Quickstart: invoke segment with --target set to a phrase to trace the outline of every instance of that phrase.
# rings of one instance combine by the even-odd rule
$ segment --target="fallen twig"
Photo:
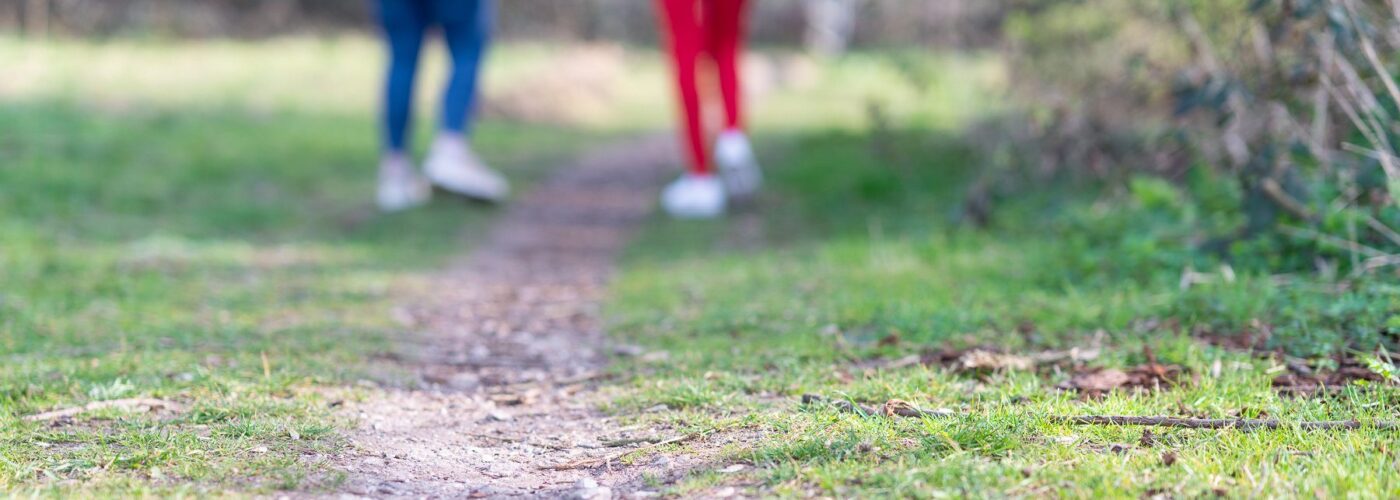
[[[875,415],[880,413],[873,408],[862,405],[845,400],[829,400],[822,396],[814,394],[803,394],[801,397],[801,403],[805,405],[828,403],[835,408],[840,411],[865,415]]]
[[[646,444],[655,443],[664,439],[656,436],[649,436],[651,437],[617,439],[613,440],[603,440],[599,443],[604,447],[612,448],[642,444]]]
[[[1336,249],[1354,252],[1369,258],[1387,257],[1389,254],[1358,242],[1334,236],[1309,229],[1285,225],[1281,225],[1278,230],[1287,235],[1299,238],[1312,240],[1324,246],[1328,246]]]
[[[1377,421],[1366,423],[1354,420],[1348,421],[1311,421],[1289,422],[1272,419],[1210,419],[1155,417],[1117,416],[1085,416],[1071,417],[1051,416],[1051,421],[1056,423],[1078,425],[1090,425],[1149,426],[1206,429],[1240,429],[1244,430],[1289,428],[1295,426],[1304,430],[1346,429],[1351,430],[1369,427],[1385,430],[1400,429],[1400,423],[1393,421]]]
[[[926,409],[920,408],[906,401],[895,399],[890,400],[878,408],[874,408],[861,405],[845,400],[829,400],[822,396],[814,394],[804,394],[801,398],[802,404],[813,404],[828,403],[840,411],[860,414],[864,416],[879,415],[917,418],[928,417],[940,418],[953,416],[952,410],[940,408],[936,409]]]
[[[693,439],[702,435],[701,433],[691,433],[656,442],[649,445],[634,449],[608,455],[603,457],[584,459],[562,464],[541,466],[540,469],[553,470],[570,470],[596,467],[612,463],[634,453],[640,453],[671,444],[679,443]]]
[[[468,436],[491,440],[504,443],[519,444],[536,447],[547,448],[559,451],[566,451],[577,447],[545,443],[533,442],[526,438],[513,436],[506,436],[478,433],[464,433]]]
[[[129,398],[94,402],[81,406],[51,411],[24,417],[24,421],[49,421],[77,415],[91,411],[113,408],[127,410],[144,408],[149,409],[163,408],[178,412],[184,408],[177,403],[164,400],[149,398]]]
[[[1361,386],[1342,384],[1325,384],[1323,385],[1308,385],[1286,386],[1279,386],[1272,388],[1277,392],[1281,394],[1296,396],[1307,396],[1323,394],[1331,394],[1343,392],[1349,388]]]
[[[1263,192],[1276,204],[1294,216],[1305,221],[1313,221],[1315,217],[1302,202],[1299,201],[1290,194],[1273,178],[1264,178],[1260,185]]]

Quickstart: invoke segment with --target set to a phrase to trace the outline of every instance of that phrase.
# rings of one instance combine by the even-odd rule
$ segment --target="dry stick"
[[[1280,394],[1297,396],[1302,395],[1310,395],[1333,394],[1345,391],[1347,389],[1354,386],[1342,384],[1323,384],[1325,385],[1302,386],[1292,386],[1274,387],[1273,389]]]
[[[1363,212],[1364,220],[1368,227],[1385,237],[1393,243],[1400,247],[1400,234],[1371,215]]]
[[[610,464],[615,461],[632,454],[644,452],[667,445],[687,441],[699,437],[702,433],[692,433],[657,442],[635,449],[608,455],[600,458],[580,460],[563,464],[539,466],[541,469],[552,470],[570,470],[595,467]]]
[[[1367,272],[1374,271],[1382,268],[1400,265],[1400,255],[1389,255],[1378,257],[1370,258],[1363,262],[1363,270]]]
[[[1363,120],[1357,110],[1349,110],[1343,97],[1338,92],[1337,99],[1339,104],[1343,104],[1349,118],[1378,151],[1382,165],[1388,179],[1393,181],[1400,177],[1400,169],[1394,162],[1390,152],[1394,151],[1384,128],[1377,120],[1376,115],[1386,115],[1385,111],[1374,94],[1366,86],[1356,69],[1343,58],[1338,58],[1333,62],[1341,72],[1353,94],[1368,113]],[[1329,80],[1324,77],[1324,84],[1330,84]]]
[[[530,441],[526,438],[509,436],[500,436],[488,434],[476,433],[466,433],[465,435],[479,438],[492,440],[505,443],[522,444],[529,446],[548,448],[560,451],[565,451],[575,448],[570,446],[557,445],[546,443],[538,443]]]
[[[662,438],[654,436],[649,437],[635,438],[630,438],[600,441],[600,444],[604,447],[612,448],[642,444],[648,444],[660,441]]]
[[[1400,88],[1390,75],[1389,70],[1381,61],[1374,46],[1368,37],[1363,35],[1358,37],[1364,54],[1376,73],[1377,73],[1394,100],[1400,103]],[[1343,3],[1352,19],[1352,24],[1356,27],[1360,27],[1359,17],[1352,2],[1348,1]]]
[[[1400,429],[1400,423],[1393,421],[1377,421],[1367,424],[1355,420],[1347,421],[1305,421],[1292,423],[1271,419],[1210,419],[1120,416],[1094,416],[1062,417],[1056,416],[1050,418],[1052,422],[1063,424],[1088,425],[1150,426],[1199,429],[1272,429],[1288,428],[1296,424],[1301,430],[1317,430],[1340,429],[1354,430],[1369,426],[1384,430]]]
[[[1379,139],[1373,136],[1374,133],[1366,122],[1360,116],[1360,111],[1353,105],[1336,85],[1331,80],[1324,72],[1323,79],[1323,85],[1347,117],[1370,144],[1379,144]],[[1337,68],[1342,68],[1341,63],[1336,63]],[[1384,161],[1379,156],[1377,160]]]
[[[1264,193],[1272,199],[1277,204],[1293,215],[1305,221],[1313,221],[1314,217],[1307,207],[1287,193],[1285,189],[1273,178],[1265,178],[1261,183],[1261,187]]]
[[[1363,244],[1312,230],[1285,225],[1281,225],[1278,229],[1285,234],[1300,238],[1310,239],[1322,244],[1344,250],[1356,252],[1364,255],[1369,258],[1386,257],[1392,255]]]
[[[1356,128],[1376,150],[1376,158],[1380,161],[1388,179],[1394,179],[1399,174],[1390,154],[1380,151],[1381,147],[1390,151],[1388,138],[1386,138],[1384,128],[1376,122],[1374,116],[1368,114],[1364,119],[1361,115],[1362,109],[1354,106],[1324,72],[1323,77],[1323,85],[1333,97]],[[1346,81],[1350,90],[1357,100],[1357,106],[1365,106],[1367,113],[1383,112],[1373,95],[1369,93],[1356,70],[1344,59],[1338,57],[1333,63]],[[1358,92],[1357,87],[1363,89]]]
[[[939,418],[953,416],[952,410],[936,409],[932,410],[919,408],[907,402],[899,400],[891,400],[879,408],[868,407],[845,400],[829,400],[822,396],[814,394],[803,394],[801,399],[802,404],[814,404],[830,402],[831,406],[840,411],[859,414],[864,416],[879,415],[909,417],[913,418],[932,417]]]
[[[856,413],[864,415],[876,415],[881,412],[873,408],[862,405],[845,400],[830,401],[830,405],[843,412]],[[822,396],[814,394],[803,394],[801,397],[801,404],[815,404],[826,403],[830,400]]]
[[[86,412],[112,408],[127,410],[143,408],[165,408],[174,411],[182,411],[182,406],[177,403],[158,399],[146,398],[131,398],[93,402],[82,406],[56,410],[24,417],[24,421],[49,421],[78,415]]]

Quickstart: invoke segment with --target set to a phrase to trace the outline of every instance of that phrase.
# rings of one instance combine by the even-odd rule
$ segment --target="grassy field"
[[[264,44],[26,43],[0,40],[0,59],[20,62],[0,95],[0,291],[0,491],[127,494],[315,488],[336,479],[317,470],[314,459],[339,451],[341,422],[335,422],[326,388],[351,386],[365,378],[392,380],[398,375],[368,362],[402,328],[393,321],[391,291],[468,250],[495,211],[445,199],[412,213],[382,217],[373,209],[375,52],[368,39],[336,42],[276,41]],[[485,155],[522,185],[607,132],[494,120],[480,126],[476,142]],[[162,398],[188,406],[183,412],[150,416],[105,409],[66,426],[22,421],[19,417],[57,408],[134,397]],[[313,75],[347,74],[335,84]],[[254,74],[261,60],[270,61],[267,74]],[[166,66],[172,73],[127,70]]]
[[[713,225],[659,220],[632,250],[610,306],[614,335],[669,354],[666,363],[634,362],[638,375],[617,393],[615,412],[693,432],[738,432],[762,436],[726,450],[721,463],[751,463],[741,473],[701,473],[669,491],[706,496],[728,486],[755,495],[865,497],[1099,497],[1302,496],[1375,498],[1400,496],[1399,432],[1394,430],[1302,431],[1292,423],[1310,420],[1395,420],[1400,413],[1400,392],[1392,385],[1360,380],[1322,396],[1296,397],[1276,391],[1273,380],[1301,364],[1326,372],[1351,356],[1369,359],[1377,344],[1394,347],[1400,292],[1392,275],[1343,284],[1308,275],[1274,276],[1258,271],[1220,271],[1221,262],[1193,251],[1177,229],[1178,193],[1168,184],[1140,178],[1126,190],[1047,184],[1004,202],[985,230],[967,224],[961,203],[969,181],[984,162],[961,134],[956,116],[909,117],[885,128],[811,127],[796,135],[765,134],[770,191],[753,211]],[[1054,418],[1086,415],[1279,419],[1285,428],[1271,431],[1155,429],[1148,439],[1141,428],[1067,425]],[[1122,389],[1096,395],[1057,387],[1094,368],[1148,369],[1155,361],[1163,371],[1181,371],[1147,390]],[[806,393],[875,406],[894,400],[953,411],[949,419],[864,416],[798,400]],[[1079,348],[1078,362],[1033,365],[1029,357]],[[1251,335],[1267,356],[1221,346]],[[1187,265],[1206,275],[1210,283],[1181,284]],[[956,90],[956,71],[946,71],[939,85]],[[659,414],[638,411],[657,404],[678,411]],[[1390,372],[1383,359],[1375,359],[1372,373]],[[983,346],[981,358],[959,350]],[[926,98],[942,102],[954,91]]]
[[[1002,203],[985,229],[967,224],[962,196],[986,161],[965,132],[975,120],[997,110],[998,67],[987,59],[883,52],[824,63],[770,53],[752,85],[763,96],[753,118],[771,189],[755,206],[713,223],[655,221],[629,252],[607,312],[615,337],[670,354],[667,364],[623,360],[611,410],[627,416],[662,403],[673,410],[633,418],[700,432],[741,430],[759,437],[724,451],[724,459],[754,465],[736,474],[701,472],[667,491],[700,496],[729,485],[757,495],[916,496],[1395,496],[1400,494],[1395,432],[1372,429],[1320,432],[1165,429],[1145,441],[1139,428],[1065,426],[1054,417],[1098,414],[1359,420],[1396,419],[1400,396],[1392,385],[1352,383],[1323,397],[1290,397],[1270,386],[1301,363],[1327,373],[1342,359],[1366,359],[1400,329],[1400,289],[1392,278],[1340,283],[1313,276],[1221,271],[1220,262],[1189,250],[1179,219],[1201,217],[1169,184],[1142,178],[1122,187],[1045,184]],[[369,360],[392,347],[394,291],[468,249],[494,212],[445,200],[413,213],[384,217],[371,210],[376,46],[360,38],[176,44],[140,41],[28,43],[0,37],[0,60],[17,61],[0,81],[0,492],[125,496],[325,490],[338,479],[315,464],[342,450],[345,424],[333,417],[336,400],[354,396],[358,380],[393,381],[398,374]],[[601,47],[562,53],[547,46],[505,45],[487,79],[496,103],[477,138],[484,153],[524,186],[569,153],[617,135],[667,124],[661,66],[647,55]],[[1057,388],[1090,367],[1133,369],[1155,361],[1181,373],[1157,390],[1115,390],[1096,397]],[[23,421],[23,415],[133,396],[174,400],[186,411],[146,414],[104,409],[63,425]],[[797,400],[805,393],[875,405],[895,399],[953,411],[953,418],[871,418]],[[1023,368],[1024,356],[1080,348],[1078,361]],[[572,95],[537,75],[562,69],[587,92]],[[1268,357],[1219,345],[1251,335]],[[962,347],[1000,351],[970,368]],[[520,97],[521,89],[562,100],[543,107]],[[1181,286],[1188,265],[1211,282]],[[562,115],[550,115],[560,101],[582,105]],[[1373,359],[1371,374],[1384,378],[1385,359]]]

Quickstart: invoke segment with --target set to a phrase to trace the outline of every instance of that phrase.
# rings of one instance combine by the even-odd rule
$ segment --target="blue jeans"
[[[477,91],[478,69],[489,41],[491,26],[494,19],[494,0],[376,0],[378,16],[389,51],[389,66],[383,95],[383,140],[386,151],[401,152],[405,150],[412,119],[413,93],[423,40],[430,27],[440,28],[452,58],[452,74],[441,101],[440,128],[445,133],[467,133]]]

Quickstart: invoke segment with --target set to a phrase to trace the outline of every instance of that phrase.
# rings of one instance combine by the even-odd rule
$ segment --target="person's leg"
[[[713,59],[724,103],[726,120],[725,130],[741,130],[743,126],[742,90],[740,76],[740,64],[747,4],[747,0],[708,0],[703,2],[705,7],[703,24],[705,36],[705,50]]]
[[[705,50],[713,59],[725,110],[725,127],[716,140],[713,159],[724,181],[728,194],[732,197],[747,197],[758,191],[762,182],[762,176],[748,138],[744,131],[744,115],[741,74],[741,60],[747,4],[747,0],[709,0],[704,3],[706,9],[704,15]]]
[[[382,97],[381,137],[383,154],[380,164],[376,200],[382,210],[391,212],[406,209],[426,202],[430,194],[428,187],[418,174],[408,153],[408,137],[411,126],[413,93],[422,41],[426,27],[421,0],[377,0],[375,5],[388,50],[388,66]]]
[[[441,126],[442,132],[469,134],[478,88],[479,70],[489,42],[494,16],[494,0],[436,0],[435,5],[435,21],[442,27],[443,35],[452,57],[452,75],[442,97]]]
[[[657,0],[667,34],[677,88],[683,115],[682,132],[691,161],[690,168],[691,172],[698,175],[708,175],[710,171],[706,150],[700,96],[697,84],[697,67],[703,44],[700,21],[696,11],[697,0]]]
[[[440,129],[425,166],[426,174],[432,182],[443,189],[472,198],[493,202],[504,201],[509,193],[509,184],[505,178],[488,167],[474,151],[467,139],[478,90],[477,85],[480,65],[484,56],[494,15],[494,2],[490,0],[429,0],[432,6],[431,23],[440,27],[452,58],[452,74],[443,95],[441,106]]]
[[[383,144],[386,154],[406,154],[407,141],[411,126],[413,93],[421,48],[426,26],[425,15],[420,0],[377,0],[378,17],[388,48],[389,63],[384,87],[382,124]]]
[[[671,215],[682,218],[712,218],[723,214],[726,204],[723,186],[713,173],[707,155],[700,94],[697,83],[697,68],[704,42],[697,4],[708,0],[657,0],[663,26],[668,34],[669,45],[683,116],[681,133],[690,157],[690,166],[688,173],[666,187],[662,193],[662,205]]]

